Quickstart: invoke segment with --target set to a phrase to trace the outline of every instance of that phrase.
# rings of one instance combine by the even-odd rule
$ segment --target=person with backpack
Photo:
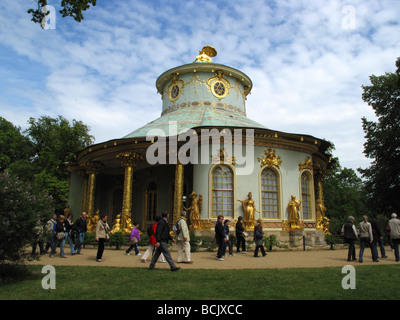
[[[147,249],[140,260],[144,263],[148,262],[147,261],[147,257],[148,258],[151,253],[152,255],[154,251],[156,247],[155,248],[156,241],[155,234],[157,227],[157,222],[162,218],[158,215],[155,219],[154,223],[147,229],[147,233],[149,237],[149,245]],[[161,252],[158,262],[165,263],[166,261],[163,254]]]
[[[354,222],[355,218],[353,216],[349,216],[347,221],[343,226],[341,232],[342,237],[343,235],[344,241],[344,242],[349,244],[347,261],[355,261],[356,259],[356,254],[354,241],[358,239],[358,236],[356,228],[354,224]]]
[[[176,226],[174,229],[175,234],[177,234],[177,263],[186,263],[190,264],[194,262],[192,260],[191,262],[190,245],[190,238],[189,231],[187,225],[186,218],[187,214],[186,210],[181,212],[181,217],[176,224]],[[185,259],[184,261],[183,257],[183,253],[184,253]]]
[[[163,252],[164,256],[169,264],[172,271],[176,271],[181,269],[175,266],[175,264],[171,257],[170,252],[168,248],[168,240],[172,240],[175,244],[176,240],[172,239],[169,233],[168,219],[169,215],[167,212],[163,212],[162,217],[157,224],[155,235],[156,241],[155,247],[156,245],[156,250],[148,269],[154,271],[157,260]]]

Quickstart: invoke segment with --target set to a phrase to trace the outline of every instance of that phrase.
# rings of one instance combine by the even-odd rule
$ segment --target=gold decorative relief
[[[184,82],[181,80],[179,80],[179,76],[178,74],[174,74],[173,73],[171,82],[167,89],[167,93],[170,100],[174,103],[179,98],[182,93],[184,86]]]
[[[270,147],[267,151],[267,149],[264,149],[264,153],[262,157],[263,158],[258,158],[258,161],[261,162],[261,167],[268,166],[275,167],[279,168],[282,161],[280,157],[281,156],[276,157],[275,150],[272,150]]]
[[[307,159],[303,162],[299,163],[299,171],[301,171],[305,169],[307,169],[311,171],[313,171],[313,164],[311,159],[309,158],[311,157],[307,157]]]
[[[215,71],[215,76],[208,79],[207,84],[210,88],[212,94],[220,100],[228,95],[230,87],[230,85],[229,81],[224,78],[224,73],[220,70]]]
[[[230,157],[229,156],[224,149],[220,149],[218,154],[212,156],[212,160],[213,164],[217,164],[219,163],[235,165],[236,164],[235,160],[236,160],[234,156]]]

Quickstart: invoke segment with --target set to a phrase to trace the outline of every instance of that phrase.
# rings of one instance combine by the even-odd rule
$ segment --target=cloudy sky
[[[25,130],[29,118],[47,115],[53,117],[61,115],[70,120],[80,120],[89,125],[97,143],[124,136],[161,115],[161,100],[154,83],[160,74],[173,67],[192,62],[204,44],[214,46],[219,53],[212,61],[240,69],[253,80],[253,89],[247,100],[247,116],[271,129],[288,132],[307,134],[333,142],[336,148],[334,152],[343,167],[366,168],[370,161],[363,156],[364,137],[360,118],[374,119],[373,110],[361,100],[362,85],[368,85],[370,74],[378,75],[395,71],[395,60],[400,54],[400,2],[396,0],[329,1],[303,0],[250,0],[246,1],[170,0],[99,0],[97,6],[84,13],[85,19],[80,23],[60,16],[60,0],[48,0],[48,4],[56,8],[55,29],[43,30],[40,25],[31,22],[27,10],[35,7],[35,0],[1,1],[0,8],[0,116]],[[49,19],[48,26],[54,26]]]

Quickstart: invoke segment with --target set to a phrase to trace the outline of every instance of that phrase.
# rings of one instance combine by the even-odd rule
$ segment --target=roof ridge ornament
[[[211,46],[204,46],[200,52],[199,50],[199,55],[196,56],[196,61],[195,59],[194,63],[198,62],[203,63],[211,63],[212,61],[211,57],[215,57],[217,54],[217,52],[215,48]]]

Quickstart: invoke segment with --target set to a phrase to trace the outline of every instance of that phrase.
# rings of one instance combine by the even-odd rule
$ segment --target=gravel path
[[[192,258],[193,264],[185,264],[181,263],[176,265],[184,269],[249,269],[272,268],[307,268],[330,267],[338,267],[346,265],[371,265],[396,264],[394,254],[389,247],[385,247],[388,258],[384,259],[380,258],[378,263],[372,262],[371,253],[369,249],[364,251],[364,262],[347,262],[347,248],[341,248],[334,250],[327,249],[303,251],[286,251],[268,252],[266,257],[253,258],[253,252],[236,254],[232,257],[228,256],[222,261],[216,261],[216,251],[212,252],[200,252],[192,253]],[[68,258],[61,258],[58,252],[52,259],[47,255],[41,256],[39,261],[33,261],[29,264],[58,266],[62,265],[93,266],[134,267],[148,268],[150,261],[144,263],[140,261],[141,256],[135,256],[133,250],[130,256],[125,255],[125,250],[105,249],[102,262],[98,262],[95,260],[97,249],[87,248],[82,250],[82,254],[71,256],[69,246],[65,250]],[[169,268],[168,263],[157,263],[155,268]],[[173,260],[176,261],[177,253],[174,247],[171,253]],[[356,253],[358,257],[359,248],[356,248]],[[141,248],[142,255],[146,248]]]

